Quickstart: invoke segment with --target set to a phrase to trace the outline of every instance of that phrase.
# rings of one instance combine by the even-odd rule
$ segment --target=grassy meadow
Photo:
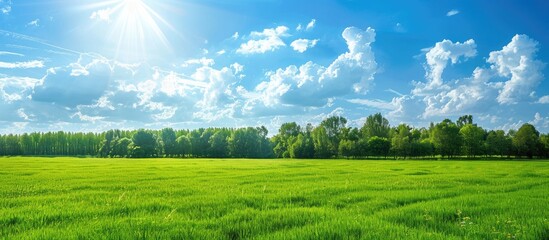
[[[192,160],[148,159],[26,158],[0,158],[0,239],[239,239],[243,238],[264,239],[549,239],[549,161],[359,161],[337,160],[220,160],[200,159]]]

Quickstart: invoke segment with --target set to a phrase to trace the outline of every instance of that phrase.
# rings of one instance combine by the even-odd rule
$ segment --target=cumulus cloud
[[[237,62],[234,63],[230,65],[232,69],[233,68],[234,69],[234,73],[237,74],[242,73],[244,70],[244,66],[240,64]]]
[[[549,104],[549,95],[548,95],[541,97],[538,101],[538,103],[545,104]]]
[[[41,84],[43,80],[34,78],[26,77],[21,77],[11,76],[1,77],[0,75],[0,94],[4,102],[10,103],[21,100],[28,97],[32,92],[36,86]]]
[[[284,26],[280,26],[276,28],[266,29],[262,32],[252,32],[250,35],[251,40],[245,43],[241,44],[240,48],[235,52],[242,54],[253,54],[264,53],[270,51],[274,51],[286,45],[282,39],[282,37],[288,36],[288,27]]]
[[[454,10],[449,10],[451,11],[447,12],[446,16],[450,17],[453,16],[454,16],[460,13],[460,11],[458,10],[452,9]]]
[[[312,40],[306,39],[297,39],[291,43],[291,47],[296,51],[302,53],[313,47],[317,44],[319,40],[317,39]]]
[[[510,78],[506,81],[497,98],[498,102],[504,104],[514,104],[528,96],[538,85],[543,78],[542,69],[545,64],[535,59],[539,43],[525,35],[515,35],[510,43],[498,51],[491,52],[487,62],[492,64],[491,68],[501,77]]]
[[[491,111],[495,106],[516,103],[523,100],[533,99],[532,93],[543,77],[541,70],[544,64],[534,58],[538,49],[536,42],[525,35],[515,35],[509,44],[499,51],[492,51],[486,63],[490,64],[488,68],[477,67],[470,77],[464,78],[454,82],[444,82],[441,77],[447,62],[458,63],[461,56],[472,57],[476,53],[474,41],[470,40],[462,44],[458,43],[454,44],[450,41],[446,40],[438,43],[426,53],[428,68],[426,68],[426,83],[416,83],[414,88],[411,92],[411,96],[403,96],[393,99],[392,103],[396,106],[397,110],[391,112],[392,115],[407,118],[411,116],[406,109],[413,108],[415,113],[419,112],[423,119],[439,116],[454,116],[460,114],[484,114]],[[542,102],[542,98],[538,102]]]
[[[543,133],[545,132],[549,132],[549,116],[543,116],[538,112],[536,112],[531,120],[527,121],[519,120],[515,122],[512,121],[512,119],[506,123],[502,125],[497,127],[497,129],[501,129],[507,131],[512,130],[510,129],[517,130],[524,124],[527,123],[531,124],[535,126],[537,130]]]
[[[12,63],[8,62],[0,62],[0,68],[15,69],[19,68],[21,69],[38,68],[42,68],[45,66],[43,61],[39,60],[32,60],[34,61],[20,62],[16,62]]]
[[[327,67],[319,65],[310,61],[299,67],[292,65],[285,68],[269,72],[266,75],[269,81],[265,81],[256,86],[253,93],[248,93],[248,99],[246,105],[252,109],[250,106],[258,107],[258,103],[262,103],[265,107],[272,107],[280,105],[309,106],[321,106],[327,104],[329,99],[346,95],[352,93],[366,94],[377,70],[377,64],[370,45],[375,41],[375,30],[371,28],[364,30],[353,27],[349,27],[343,31],[342,36],[345,40],[349,49],[347,53],[342,54]]]
[[[97,59],[88,64],[75,63],[66,67],[50,69],[44,77],[42,84],[36,87],[35,92],[32,96],[33,100],[43,102],[55,103],[62,106],[73,107],[83,104],[90,104],[95,100],[102,96],[107,88],[110,81],[112,73],[111,66],[108,61]]]
[[[453,64],[457,64],[462,57],[466,59],[476,56],[476,45],[474,40],[470,39],[462,43],[458,42],[454,43],[449,40],[444,40],[435,44],[435,46],[429,50],[426,54],[426,62],[428,66],[428,70],[426,74],[426,78],[430,81],[427,84],[427,89],[430,89],[441,86],[443,83],[442,74],[446,67],[449,61]]]
[[[234,97],[231,87],[237,80],[232,69],[226,67],[219,70],[208,67],[203,67],[198,69],[197,69],[196,73],[191,76],[196,80],[201,81],[207,83],[204,92],[203,99],[197,103],[200,106],[207,108],[213,108],[218,106],[222,106],[231,102]]]

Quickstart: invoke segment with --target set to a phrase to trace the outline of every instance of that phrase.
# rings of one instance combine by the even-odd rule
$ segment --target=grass
[[[175,160],[163,159],[129,160],[66,158],[0,158],[0,239],[239,239],[243,238],[268,239],[549,239],[549,161],[376,161],[318,160]]]

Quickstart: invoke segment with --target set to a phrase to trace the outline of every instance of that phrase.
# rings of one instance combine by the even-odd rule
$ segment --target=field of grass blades
[[[549,239],[549,161],[426,161],[338,160],[172,159],[121,159],[0,157],[0,239],[285,239]]]

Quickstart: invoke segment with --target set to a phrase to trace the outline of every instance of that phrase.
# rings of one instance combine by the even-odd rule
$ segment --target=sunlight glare
[[[113,21],[111,26],[109,39],[113,39],[116,46],[115,58],[127,62],[139,62],[146,61],[149,54],[153,53],[160,48],[170,50],[170,45],[159,23],[173,30],[173,28],[161,15],[156,12],[147,4],[146,0],[118,0],[114,1],[105,1],[105,5],[111,6]]]

